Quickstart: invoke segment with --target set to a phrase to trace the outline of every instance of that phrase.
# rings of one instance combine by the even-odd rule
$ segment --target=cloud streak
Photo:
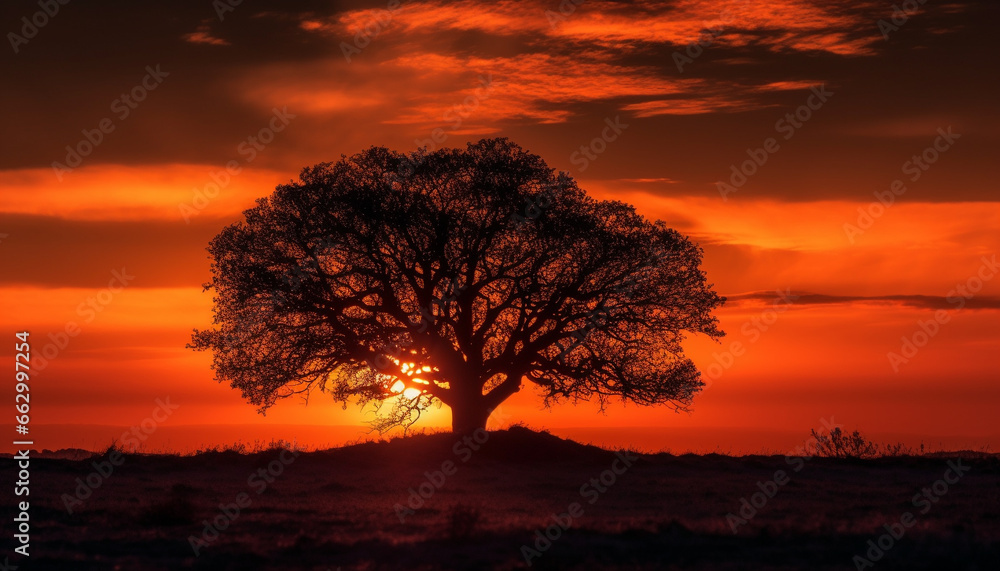
[[[797,296],[792,304],[796,306],[842,304],[860,304],[872,306],[884,306],[888,305],[924,309],[956,309],[956,299],[943,296],[913,295],[852,296],[846,295],[831,295],[812,293],[792,290],[790,295]],[[772,303],[776,297],[776,292],[760,291],[731,295],[727,295],[727,303],[732,303],[737,306],[747,306],[766,305]],[[1000,296],[976,296],[971,298],[961,298],[963,302],[962,309],[983,310],[993,310],[1000,309]]]

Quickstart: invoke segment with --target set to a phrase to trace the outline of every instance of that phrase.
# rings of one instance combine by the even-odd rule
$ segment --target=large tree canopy
[[[452,409],[454,431],[483,428],[491,411],[528,381],[538,387],[546,405],[566,399],[621,399],[646,405],[663,403],[685,409],[702,385],[699,372],[681,350],[685,331],[722,337],[712,310],[723,303],[700,270],[701,249],[661,222],[649,222],[624,202],[592,200],[565,173],[555,174],[541,158],[504,139],[490,139],[460,148],[404,155],[377,146],[348,158],[303,169],[299,182],[283,185],[245,212],[245,220],[228,226],[210,243],[215,309],[214,329],[194,332],[192,348],[213,351],[217,381],[228,381],[263,412],[282,397],[322,390],[344,403],[393,403],[380,427],[412,423],[427,406],[441,401]]]

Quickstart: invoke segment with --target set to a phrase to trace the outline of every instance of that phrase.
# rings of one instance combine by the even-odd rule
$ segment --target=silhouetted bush
[[[194,455],[211,454],[219,454],[232,453],[242,455],[248,455],[283,450],[293,450],[297,449],[296,444],[282,439],[273,439],[268,442],[256,439],[250,443],[239,441],[232,444],[203,446],[195,451]]]
[[[880,445],[869,440],[856,430],[852,433],[845,433],[838,427],[832,430],[828,435],[822,435],[813,430],[811,432],[816,441],[816,456],[834,458],[869,458],[905,456],[914,454],[913,449],[901,443]]]

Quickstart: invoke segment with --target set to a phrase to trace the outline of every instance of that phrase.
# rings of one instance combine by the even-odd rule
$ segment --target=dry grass
[[[455,453],[452,435],[432,434],[302,454],[259,495],[247,479],[276,460],[286,444],[209,450],[195,456],[131,455],[74,515],[67,514],[60,498],[92,469],[89,461],[32,459],[32,523],[32,569],[118,570],[235,569],[450,569],[503,570],[523,567],[520,550],[572,503],[579,502],[585,511],[531,569],[659,569],[734,570],[851,569],[851,557],[905,510],[913,510],[910,497],[942,476],[947,460],[939,457],[883,457],[867,460],[813,458],[734,536],[724,518],[778,470],[790,470],[784,456],[644,455],[592,504],[581,496],[580,487],[612,466],[614,453],[516,427],[491,434],[488,442],[465,463]],[[998,569],[1000,462],[995,455],[965,461],[974,469],[933,506],[879,564],[878,569]],[[242,492],[253,502],[197,559],[188,544],[219,511],[219,504],[232,502]],[[402,524],[394,508],[449,459],[458,469]],[[11,496],[6,494],[3,507],[12,513]]]

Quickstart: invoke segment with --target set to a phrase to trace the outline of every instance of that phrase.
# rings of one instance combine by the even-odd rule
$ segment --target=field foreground
[[[320,452],[298,453],[277,449],[246,455],[226,451],[185,457],[158,455],[108,455],[82,460],[35,458],[31,459],[31,557],[11,556],[23,570],[307,569],[311,570],[450,569],[535,569],[655,569],[726,570],[871,569],[983,570],[1000,568],[1000,459],[995,455],[965,454],[855,460],[774,456],[743,457],[616,453],[515,427],[463,442],[448,434],[423,435]],[[13,494],[3,496],[5,520],[17,512]],[[15,481],[14,462],[3,461],[4,481]]]

